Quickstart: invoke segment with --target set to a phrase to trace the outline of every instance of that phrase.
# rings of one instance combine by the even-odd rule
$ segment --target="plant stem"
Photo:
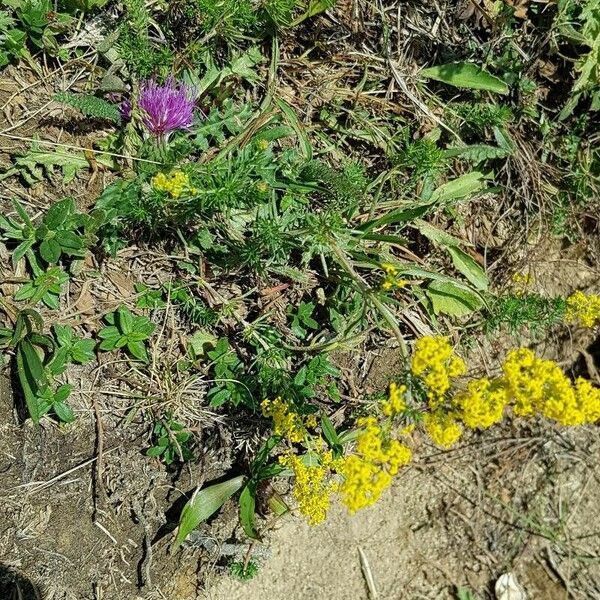
[[[369,298],[381,314],[392,330],[399,344],[400,351],[404,359],[407,360],[409,356],[406,343],[395,318],[388,308],[384,305],[361,275],[357,273],[349,259],[333,240],[330,243],[330,247],[339,263],[346,272],[354,281],[362,293]]]

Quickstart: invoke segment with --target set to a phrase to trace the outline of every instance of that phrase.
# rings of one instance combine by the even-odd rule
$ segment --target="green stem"
[[[390,327],[399,344],[401,354],[405,360],[408,360],[409,355],[406,343],[395,318],[386,306],[381,301],[363,278],[356,271],[348,258],[335,242],[331,240],[330,247],[339,263],[346,272],[353,280],[362,293],[371,300]]]

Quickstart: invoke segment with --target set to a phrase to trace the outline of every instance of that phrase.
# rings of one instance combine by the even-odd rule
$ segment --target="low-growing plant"
[[[64,58],[68,55],[58,42],[57,36],[67,31],[74,22],[73,16],[65,12],[56,12],[54,3],[50,0],[4,0],[3,6],[12,10],[8,11],[4,10],[0,11],[0,67],[4,66],[14,58],[30,57],[29,50],[27,46],[29,44],[32,50],[43,50],[52,55],[57,55]]]
[[[249,581],[258,575],[259,568],[258,564],[251,560],[246,563],[241,561],[234,561],[229,564],[229,572],[231,576],[244,582]]]
[[[108,325],[98,332],[98,337],[102,340],[98,348],[103,351],[110,351],[122,348],[126,349],[131,356],[146,363],[149,359],[146,342],[155,330],[155,325],[145,316],[134,315],[126,306],[120,306],[116,312],[106,314],[104,318]]]
[[[48,307],[57,310],[59,307],[59,299],[65,285],[69,279],[69,275],[64,270],[57,266],[49,267],[45,270],[38,266],[35,266],[35,258],[31,257],[30,262],[32,269],[34,278],[29,282],[24,284],[15,294],[14,299],[19,302],[23,301],[33,306],[37,305],[40,301]]]
[[[84,258],[88,249],[97,241],[96,232],[104,216],[98,211],[88,214],[78,212],[73,198],[67,198],[53,204],[39,221],[34,224],[18,200],[12,200],[18,218],[0,215],[0,231],[1,239],[15,246],[12,255],[13,266],[24,257],[28,259],[31,267],[38,267],[38,258],[50,265],[57,265],[63,257],[76,258]]]
[[[159,457],[166,465],[170,465],[176,460],[183,462],[191,460],[195,457],[188,446],[193,440],[193,436],[192,432],[186,430],[182,424],[175,421],[169,416],[156,422],[153,431],[153,446],[147,449],[146,455],[152,457]]]
[[[75,417],[71,409],[66,402],[73,387],[69,384],[56,384],[53,377],[62,371],[56,367],[64,359],[59,357],[58,362],[54,362],[56,355],[56,346],[52,337],[43,333],[43,321],[40,315],[31,309],[25,309],[18,313],[10,340],[6,335],[5,342],[7,347],[15,352],[16,370],[22,391],[29,414],[34,423],[38,423],[45,414],[53,412],[59,420],[67,423],[73,421]]]

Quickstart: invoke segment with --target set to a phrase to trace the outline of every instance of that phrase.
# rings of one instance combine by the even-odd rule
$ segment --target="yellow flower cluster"
[[[382,411],[385,416],[389,417],[393,417],[403,412],[407,407],[405,399],[407,388],[405,385],[398,385],[395,383],[391,383],[389,389],[389,395],[387,400],[382,403]]]
[[[556,362],[539,358],[533,351],[525,348],[513,350],[507,356],[502,366],[504,376],[495,378],[484,377],[470,381],[464,389],[450,393],[453,378],[465,371],[464,362],[454,355],[447,339],[438,337],[424,337],[417,341],[412,363],[412,373],[422,378],[428,390],[429,412],[424,415],[423,422],[426,431],[437,445],[446,448],[454,444],[462,435],[462,425],[472,429],[486,429],[501,421],[507,408],[511,407],[515,415],[525,417],[540,415],[566,426],[573,426],[593,423],[600,420],[600,390],[583,378],[579,378],[573,383]],[[390,389],[389,405],[396,398]]]
[[[385,276],[381,284],[381,289],[388,291],[394,289],[402,289],[407,285],[407,281],[398,277],[399,272],[397,268],[393,264],[389,263],[385,263],[381,265],[382,270],[385,272]]]
[[[522,296],[526,294],[531,286],[535,282],[534,277],[530,274],[520,273],[522,272],[515,272],[512,277],[512,281],[514,285],[514,292],[517,297]]]
[[[514,400],[514,413],[520,416],[530,416],[540,414],[565,426],[572,426],[595,422],[600,419],[600,389],[596,388],[587,380],[578,377],[574,385],[555,362],[539,358],[529,349],[517,349],[509,353],[503,366],[505,384],[509,397]]]
[[[424,414],[423,423],[426,431],[434,443],[443,448],[448,448],[458,441],[462,434],[462,430],[454,415],[445,413],[441,410]]]
[[[486,429],[502,420],[505,408],[509,400],[509,395],[502,379],[492,379],[485,377],[469,382],[466,389],[454,396],[453,401],[460,412],[460,418],[467,427]]]
[[[589,328],[593,327],[600,322],[600,296],[592,294],[588,295],[580,291],[576,291],[566,299],[567,304],[565,318],[566,322],[577,323],[584,327]]]
[[[417,340],[411,364],[411,370],[414,375],[421,378],[427,387],[430,408],[435,409],[441,404],[446,393],[450,388],[453,380],[466,372],[466,367],[464,361],[454,354],[452,347],[446,337],[437,336],[425,336]]]
[[[167,174],[163,173],[159,173],[151,179],[152,186],[155,190],[168,193],[173,198],[178,199],[185,191],[195,192],[195,190],[189,186],[190,183],[188,175],[182,171],[177,170]]]
[[[333,461],[332,452],[328,451],[311,457],[313,464],[308,464],[298,455],[288,453],[279,457],[279,463],[293,470],[295,478],[295,482],[293,490],[293,495],[298,505],[299,512],[307,518],[309,525],[316,525],[325,520],[330,504],[330,496],[337,491],[339,485],[329,480],[330,468]]]
[[[309,415],[303,416],[297,413],[291,404],[279,397],[272,400],[266,399],[261,404],[261,408],[263,416],[272,418],[274,433],[285,438],[292,443],[297,443],[303,441],[307,433],[307,429],[311,429],[317,427],[317,421],[315,415]]]
[[[343,502],[351,513],[374,504],[380,497],[383,491],[389,486],[401,467],[409,463],[412,457],[411,450],[397,440],[388,438],[375,417],[365,417],[357,420],[357,425],[363,429],[357,438],[356,453],[336,462],[336,470],[344,478],[340,488]]]

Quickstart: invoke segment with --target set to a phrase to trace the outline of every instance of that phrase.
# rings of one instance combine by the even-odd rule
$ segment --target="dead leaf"
[[[113,283],[120,293],[123,298],[128,298],[133,295],[134,291],[134,283],[131,277],[115,271],[111,272],[107,274],[108,279]]]

